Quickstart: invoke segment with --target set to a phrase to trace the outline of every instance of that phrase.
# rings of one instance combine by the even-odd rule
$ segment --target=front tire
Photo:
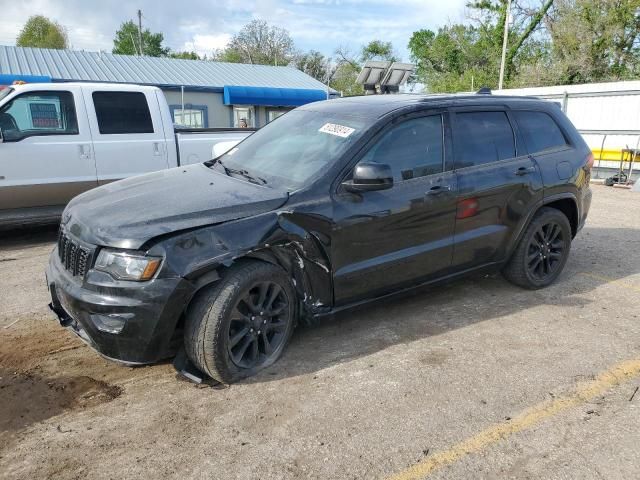
[[[537,212],[522,236],[517,247],[509,261],[503,269],[503,274],[510,282],[527,289],[540,289],[553,283],[562,271],[568,258],[571,246],[572,232],[570,223],[566,216],[559,210],[548,207],[543,207]]]
[[[250,376],[272,364],[281,356],[295,326],[296,302],[295,295],[287,274],[277,266],[257,261],[243,263],[231,268],[218,284],[199,293],[188,310],[185,328],[185,349],[189,358],[200,370],[216,380],[228,384]]]

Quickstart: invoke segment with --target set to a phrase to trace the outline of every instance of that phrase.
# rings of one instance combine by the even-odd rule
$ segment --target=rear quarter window
[[[534,111],[514,111],[513,113],[530,154],[566,147],[568,143],[564,134],[553,118],[548,114],[544,112]]]

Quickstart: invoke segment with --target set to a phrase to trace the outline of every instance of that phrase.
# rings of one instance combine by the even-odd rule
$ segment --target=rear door
[[[457,109],[453,114],[453,142],[458,190],[454,245],[453,265],[458,271],[505,259],[506,254],[530,212],[543,195],[543,186],[540,172],[535,162],[521,145],[518,132],[506,109]]]
[[[64,207],[70,199],[86,190],[96,186],[96,169],[91,144],[90,132],[80,87],[69,86],[59,90],[26,91],[16,96],[0,109],[0,126],[3,132],[4,142],[0,144],[0,211],[6,215],[11,210],[28,208],[35,216],[40,210],[44,216]]]
[[[88,115],[92,133],[98,182],[102,184],[130,176],[168,168],[167,146],[159,106],[153,90],[131,91],[88,86],[83,88],[84,97],[88,108]]]
[[[334,225],[332,237],[332,263],[334,270],[334,292],[336,304],[340,305],[417,284],[443,275],[451,265],[456,199],[455,173],[445,170],[446,147],[444,113],[438,113],[414,118],[399,118],[368,146],[358,162],[390,164],[394,175],[394,184],[391,189],[354,194],[339,190],[334,197]]]

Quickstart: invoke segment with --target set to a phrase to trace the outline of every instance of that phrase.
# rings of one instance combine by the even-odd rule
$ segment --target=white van
[[[198,131],[174,129],[169,109],[162,91],[156,87],[120,84],[51,83],[16,85],[0,90],[0,226],[55,221],[69,200],[80,193],[102,184],[134,175],[209,160],[214,146],[223,141],[225,151],[252,133],[251,129],[209,129]]]

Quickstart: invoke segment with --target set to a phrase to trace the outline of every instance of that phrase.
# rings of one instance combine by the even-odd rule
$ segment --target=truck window
[[[456,114],[455,131],[455,144],[456,158],[455,163],[456,168],[460,168],[489,163],[514,157],[516,156],[514,134],[505,112],[468,112]]]
[[[141,92],[130,92],[96,91],[92,95],[100,134],[123,134],[154,133],[151,115],[145,95]]]
[[[73,96],[72,92],[64,91],[49,92],[28,92],[14,98],[0,110],[0,125],[5,141],[17,141],[30,136],[59,135],[78,135],[78,127]]]
[[[546,113],[538,111],[514,111],[513,114],[519,127],[529,151],[531,154],[553,149],[565,147],[568,143],[564,135],[552,117]]]

